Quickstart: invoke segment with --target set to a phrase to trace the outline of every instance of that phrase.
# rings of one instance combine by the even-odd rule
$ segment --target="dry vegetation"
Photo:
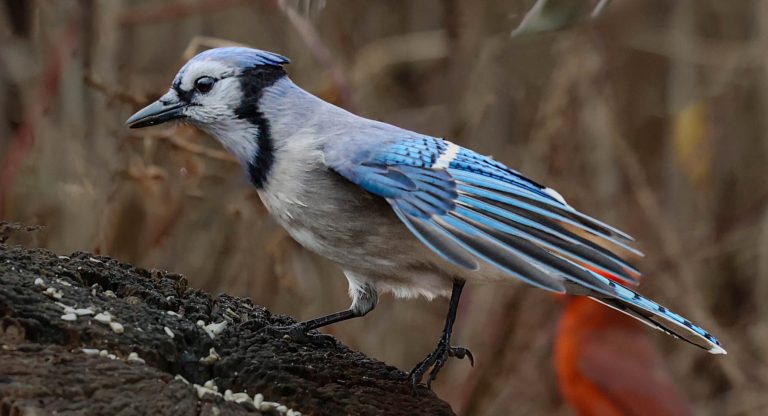
[[[572,204],[635,235],[647,257],[635,260],[646,275],[641,291],[697,321],[721,338],[730,355],[718,358],[649,330],[642,335],[662,354],[663,367],[697,415],[744,415],[768,413],[768,162],[768,0],[617,0],[598,18],[558,32],[509,36],[534,1],[389,0],[367,1],[344,0],[287,2],[285,9],[268,0],[121,1],[117,0],[7,1],[0,3],[0,218],[46,227],[16,241],[60,251],[91,250],[144,266],[180,271],[201,289],[249,296],[257,303],[304,319],[347,306],[346,282],[335,266],[300,249],[268,216],[236,165],[213,140],[186,126],[129,131],[122,124],[134,109],[163,93],[181,63],[198,48],[232,41],[282,53],[293,59],[288,71],[297,82],[322,97],[364,115],[468,145],[560,190]],[[473,349],[478,363],[473,370],[464,362],[451,362],[438,379],[436,390],[460,414],[572,414],[559,392],[552,351],[563,302],[538,290],[511,284],[508,288],[470,287],[463,301],[455,339]],[[385,297],[377,310],[365,318],[327,328],[355,349],[406,369],[430,351],[442,326],[445,302],[397,301]]]

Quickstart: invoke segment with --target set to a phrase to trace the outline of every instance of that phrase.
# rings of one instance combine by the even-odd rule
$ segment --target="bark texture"
[[[336,348],[301,344],[260,331],[267,324],[291,324],[291,317],[275,315],[248,300],[225,295],[215,297],[188,287],[185,279],[178,274],[146,270],[105,257],[80,252],[60,257],[48,251],[0,245],[0,415],[38,414],[161,415],[226,414],[291,414],[291,409],[305,415],[452,415],[450,406],[425,389],[413,396],[401,371],[339,344]],[[258,392],[270,403],[253,402]]]

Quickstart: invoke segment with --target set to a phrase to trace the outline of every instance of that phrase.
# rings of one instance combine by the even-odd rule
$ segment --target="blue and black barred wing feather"
[[[611,250],[582,235],[590,233],[597,241],[637,254],[641,254],[628,244],[633,240],[627,234],[575,210],[556,192],[530,180],[494,160],[440,139],[423,136],[412,136],[381,142],[366,142],[330,149],[326,154],[326,162],[330,168],[367,191],[386,199],[402,222],[426,245],[449,262],[466,269],[477,270],[480,260],[496,267],[516,278],[549,291],[586,295],[643,321],[656,328],[714,352],[722,351],[717,341],[702,329],[677,315],[591,270],[596,270],[617,277],[630,284],[635,284],[639,271]]]

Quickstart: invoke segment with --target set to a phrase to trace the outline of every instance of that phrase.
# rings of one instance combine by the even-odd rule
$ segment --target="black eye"
[[[210,91],[213,87],[216,81],[214,78],[208,76],[204,76],[197,79],[194,84],[195,90],[199,92],[204,94]]]

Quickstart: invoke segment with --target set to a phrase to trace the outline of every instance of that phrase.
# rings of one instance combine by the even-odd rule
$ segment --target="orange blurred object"
[[[555,343],[555,363],[559,388],[565,400],[580,415],[616,416],[623,415],[691,415],[692,411],[689,403],[674,384],[659,353],[647,339],[648,328],[631,318],[587,298],[569,298],[558,327]]]

